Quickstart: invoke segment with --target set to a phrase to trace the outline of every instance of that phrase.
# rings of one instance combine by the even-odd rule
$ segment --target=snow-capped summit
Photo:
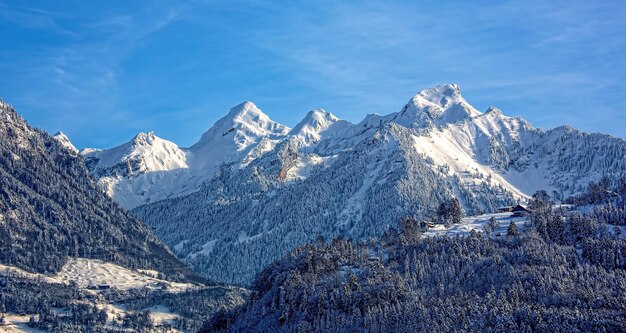
[[[340,156],[355,149],[361,142],[370,142],[363,147],[370,147],[383,132],[390,143],[385,149],[391,151],[396,141],[408,146],[406,156],[417,155],[428,157],[435,172],[459,178],[461,183],[451,185],[470,189],[489,179],[488,186],[495,186],[518,198],[525,198],[539,188],[574,193],[580,185],[595,179],[597,171],[584,178],[573,171],[565,178],[545,168],[553,167],[552,155],[539,153],[547,143],[541,141],[554,137],[554,145],[561,145],[556,139],[567,135],[578,137],[563,130],[553,130],[548,137],[520,117],[508,117],[495,107],[490,107],[483,114],[470,105],[463,97],[457,84],[444,84],[420,91],[398,112],[385,115],[369,115],[357,125],[347,122],[321,109],[310,111],[292,130],[274,121],[251,102],[244,102],[232,108],[201,136],[200,140],[189,148],[179,148],[175,144],[157,137],[152,133],[140,133],[131,142],[108,150],[82,150],[81,155],[87,156],[90,169],[101,185],[124,207],[132,208],[138,205],[195,192],[212,179],[218,167],[227,170],[244,170],[255,167],[259,170],[277,169],[282,185],[297,180],[304,180],[328,167]],[[480,198],[466,204],[484,209]],[[551,160],[543,166],[541,158]]]
[[[228,136],[234,140],[237,146],[237,150],[245,149],[251,143],[260,137],[267,136],[285,135],[289,132],[289,128],[272,120],[253,103],[248,100],[230,109],[229,113],[220,119],[206,132],[202,136],[199,141],[190,148],[192,150],[200,150],[205,146],[213,144],[222,138]]]
[[[482,114],[469,104],[462,96],[460,88],[455,84],[444,84],[428,89],[422,90],[409,101],[402,110],[393,116],[392,121],[406,127],[427,127],[431,125],[440,125],[453,123],[473,118]]]
[[[87,165],[93,175],[101,180],[99,182],[104,191],[125,207],[129,208],[157,198],[164,198],[178,192],[175,180],[170,175],[179,177],[188,169],[187,154],[174,143],[156,136],[153,132],[141,132],[128,142],[110,149],[84,149],[79,152],[86,160]],[[160,186],[151,186],[157,182]]]
[[[484,114],[496,114],[501,115],[503,114],[501,110],[501,109],[498,108],[494,106],[490,106],[485,112]]]
[[[72,144],[70,140],[63,132],[59,131],[53,136],[61,145],[69,150],[73,155],[77,155],[78,153],[78,149]]]
[[[139,163],[137,171],[161,171],[187,167],[185,154],[175,143],[161,138],[155,135],[154,132],[140,132],[130,141],[117,147],[105,150],[85,150],[80,153],[87,158],[96,158],[98,161],[97,166],[102,168],[113,167],[121,162],[126,163],[133,161]]]
[[[339,119],[333,114],[322,109],[318,109],[308,112],[302,121],[295,126],[288,134],[299,139],[304,143],[307,144],[318,142],[323,138],[332,135],[342,129],[351,125],[351,123],[347,121]]]
[[[199,141],[188,149],[192,162],[195,167],[204,169],[203,174],[212,175],[217,165],[239,160],[248,153],[265,138],[274,139],[284,136],[289,132],[290,128],[274,121],[257,107],[254,103],[246,101],[230,109],[228,114],[220,119],[206,132],[202,135]]]
[[[133,139],[132,141],[134,145],[142,145],[146,144],[149,145],[153,144],[157,138],[154,133],[155,132],[151,131],[149,132],[141,132],[136,135]]]
[[[94,173],[99,182],[115,199],[154,227],[156,232],[197,270],[208,277],[224,282],[248,283],[258,269],[292,249],[314,240],[317,235],[332,238],[342,234],[357,239],[378,235],[407,215],[428,216],[445,200],[455,196],[467,214],[494,211],[497,207],[526,199],[541,188],[563,197],[579,192],[591,181],[596,181],[602,176],[626,170],[626,142],[621,139],[560,128],[548,131],[537,129],[521,118],[507,116],[493,106],[483,114],[467,103],[457,85],[449,84],[419,91],[401,111],[384,115],[370,115],[358,124],[350,124],[322,110],[313,110],[292,130],[273,121],[252,103],[246,102],[233,108],[204,134],[198,143],[187,149],[181,149],[188,167],[161,171],[145,171],[142,167],[163,151],[155,148],[159,140],[148,134],[138,135],[125,154],[144,149],[133,158],[118,157],[118,162],[105,173]],[[112,152],[92,153],[103,158],[122,148],[114,148]]]

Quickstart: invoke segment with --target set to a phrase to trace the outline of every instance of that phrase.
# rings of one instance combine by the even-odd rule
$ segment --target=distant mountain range
[[[400,111],[384,115],[370,115],[357,124],[342,120],[323,110],[312,111],[292,129],[273,121],[249,101],[233,108],[201,137],[200,141],[188,148],[182,148],[151,133],[141,133],[129,142],[111,149],[83,149],[81,153],[90,171],[107,194],[155,228],[155,232],[197,271],[222,282],[249,283],[255,272],[284,253],[321,235],[327,237],[343,235],[358,239],[380,234],[406,215],[429,216],[442,201],[458,197],[467,214],[492,211],[499,206],[525,200],[537,190],[544,189],[558,199],[580,192],[588,183],[601,177],[622,174],[626,169],[626,141],[603,134],[589,134],[564,126],[547,131],[535,128],[522,118],[506,116],[493,106],[481,114],[464,99],[457,84],[446,84],[419,92]]]

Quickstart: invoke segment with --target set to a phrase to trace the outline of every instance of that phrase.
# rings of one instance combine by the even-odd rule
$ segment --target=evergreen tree
[[[450,216],[452,223],[457,224],[461,223],[462,221],[463,215],[463,211],[459,201],[456,197],[451,199],[450,208]]]
[[[488,222],[489,225],[493,232],[494,231],[500,227],[500,223],[497,220],[495,216],[491,216]]]
[[[519,232],[515,222],[511,221],[507,229],[507,235],[510,236],[515,237],[519,235]]]
[[[402,219],[400,227],[401,227],[401,235],[406,241],[410,243],[416,243],[420,236],[420,232],[419,225],[416,219],[412,217],[406,217]]]
[[[437,210],[438,223],[446,225],[447,228],[449,225],[450,208],[448,202],[446,201],[440,204]]]

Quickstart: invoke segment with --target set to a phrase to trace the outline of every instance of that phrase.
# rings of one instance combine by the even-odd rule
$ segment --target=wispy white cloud
[[[124,74],[123,62],[141,44],[144,39],[176,21],[183,12],[183,7],[171,8],[152,8],[143,12],[127,13],[117,13],[105,16],[82,17],[77,13],[64,13],[0,4],[4,8],[2,19],[9,17],[25,28],[45,32],[59,39],[58,43],[38,46],[18,60],[12,56],[11,70],[20,74],[15,76],[16,83],[24,86],[22,93],[14,97],[17,103],[24,106],[26,111],[35,109],[41,117],[45,117],[49,127],[56,126],[70,132],[77,130],[89,123],[96,123],[103,119],[118,119],[119,127],[127,126],[133,119],[132,111],[119,108],[119,96],[118,77]]]
[[[307,108],[323,107],[355,122],[369,112],[393,113],[418,90],[443,82],[459,82],[468,100],[481,108],[494,104],[503,108],[506,113],[522,115],[537,125],[547,127],[566,121],[582,129],[597,130],[584,116],[592,107],[600,120],[626,107],[623,97],[626,79],[626,5],[621,1],[510,1],[452,2],[369,1],[349,2],[325,1],[274,2],[262,0],[225,2],[188,0],[182,3],[127,4],[120,6],[89,4],[90,8],[20,6],[0,2],[0,23],[8,22],[27,31],[36,31],[34,39],[6,41],[10,47],[0,50],[0,70],[11,77],[11,91],[20,91],[12,99],[36,111],[50,130],[61,128],[70,133],[102,123],[100,131],[106,142],[89,141],[93,144],[109,145],[135,130],[149,130],[159,124],[177,141],[176,134],[190,140],[187,129],[169,130],[173,119],[184,121],[199,117],[191,126],[199,133],[228,108],[243,99],[254,99],[282,111],[280,121],[295,122]],[[169,105],[180,109],[165,111]],[[625,135],[617,129],[610,133]]]
[[[457,82],[471,95],[476,96],[478,104],[487,104],[486,100],[495,96],[495,102],[511,99],[511,112],[524,114],[541,122],[540,108],[576,108],[572,101],[584,98],[594,99],[608,91],[615,91],[624,77],[624,69],[619,69],[611,76],[593,68],[608,66],[623,66],[626,58],[626,37],[614,34],[626,31],[625,4],[615,1],[598,3],[577,1],[549,2],[532,0],[523,2],[510,1],[478,4],[463,2],[444,4],[363,1],[358,3],[316,2],[315,6],[263,4],[282,22],[256,31],[257,42],[261,47],[274,53],[281,63],[286,60],[288,68],[302,81],[314,89],[320,89],[340,100],[353,100],[336,104],[353,110],[333,110],[354,117],[362,115],[364,110],[389,112],[416,91],[436,83]],[[610,65],[597,63],[608,52],[619,53],[625,57],[609,56]],[[580,108],[571,113],[581,122],[585,110]],[[527,108],[518,101],[525,98],[533,100]]]

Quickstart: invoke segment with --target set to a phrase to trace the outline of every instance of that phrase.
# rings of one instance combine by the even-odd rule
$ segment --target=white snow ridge
[[[53,137],[64,147],[69,150],[72,154],[77,155],[78,153],[78,149],[74,146],[70,140],[63,132],[59,131]]]
[[[148,182],[149,171],[130,174],[119,173],[128,163],[119,163],[100,174],[97,166],[92,170],[103,186],[113,181],[112,196],[153,227],[157,235],[171,246],[177,245],[176,252],[198,271],[218,281],[241,283],[249,283],[255,272],[287,251],[313,240],[318,235],[331,238],[341,234],[357,239],[379,235],[407,215],[427,218],[443,200],[457,197],[467,215],[494,212],[498,207],[524,201],[537,190],[544,189],[557,196],[567,196],[582,191],[587,184],[615,171],[626,169],[626,143],[621,139],[599,134],[588,134],[568,128],[559,128],[547,131],[535,128],[522,118],[505,116],[499,109],[492,107],[482,113],[465,101],[457,84],[445,84],[421,91],[398,111],[385,115],[368,115],[361,123],[353,124],[321,109],[310,111],[292,130],[273,121],[249,101],[238,105],[209,129],[194,146],[182,149],[188,166],[163,173],[160,181]],[[142,189],[141,194],[127,184],[139,183]],[[245,242],[239,240],[242,235],[250,235]]]

